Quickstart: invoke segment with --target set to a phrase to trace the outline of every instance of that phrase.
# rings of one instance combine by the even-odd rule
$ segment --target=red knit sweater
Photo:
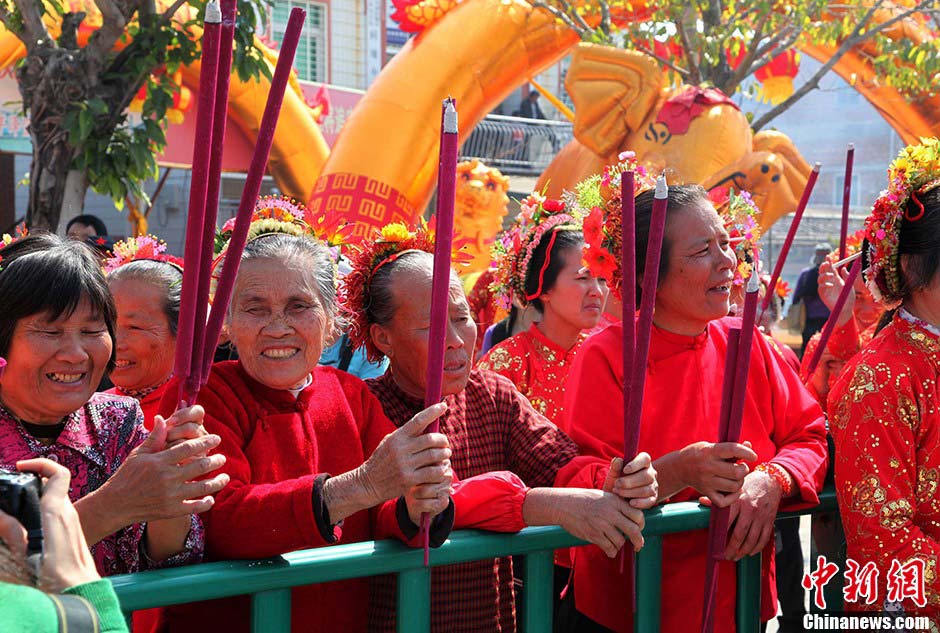
[[[313,382],[295,398],[290,392],[268,388],[249,377],[238,362],[217,363],[197,402],[206,409],[205,429],[222,437],[221,451],[228,459],[222,470],[232,477],[228,486],[216,495],[216,504],[205,516],[207,531],[207,554],[210,559],[250,559],[274,556],[292,551],[329,545],[316,527],[312,503],[313,484],[318,473],[340,474],[359,467],[394,426],[384,415],[380,404],[359,379],[330,367],[318,367],[313,374]],[[366,631],[369,598],[368,580],[359,579],[295,588],[292,593],[292,630],[328,633]],[[250,618],[248,597],[242,597],[174,607],[166,617],[170,631],[248,631]],[[396,536],[405,540],[394,518],[394,499],[371,513],[361,512],[346,518],[341,528],[335,529],[339,544]]]

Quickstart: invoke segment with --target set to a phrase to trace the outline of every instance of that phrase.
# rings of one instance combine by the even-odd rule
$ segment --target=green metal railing
[[[142,609],[249,594],[252,600],[252,632],[283,633],[290,631],[291,587],[384,574],[397,574],[397,630],[410,633],[430,632],[430,570],[423,565],[423,553],[392,541],[356,543],[295,552],[268,560],[219,562],[112,577],[111,581],[126,613]],[[525,555],[525,590],[522,597],[521,628],[527,633],[552,631],[553,549],[584,544],[559,527],[532,527],[513,535],[470,530],[455,532],[440,548],[430,551],[431,567],[512,555]],[[636,557],[637,575],[635,626],[636,633],[651,633],[659,631],[662,545],[662,535],[708,528],[709,510],[693,502],[667,504],[646,512],[645,547]],[[737,631],[751,633],[759,630],[761,562],[760,554],[738,561]],[[835,492],[830,488],[821,494],[819,507],[795,513],[781,513],[781,517],[836,511]]]

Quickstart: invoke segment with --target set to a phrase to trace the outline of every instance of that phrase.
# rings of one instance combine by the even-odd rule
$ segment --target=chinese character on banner
[[[859,565],[854,559],[847,559],[846,564],[847,568],[844,574],[846,581],[843,591],[845,602],[855,603],[864,600],[864,604],[873,604],[877,601],[879,571],[873,561],[869,561],[863,566]]]
[[[924,579],[925,561],[919,558],[913,558],[903,564],[896,560],[892,560],[890,569],[887,576],[887,600],[893,602],[900,602],[906,599],[910,599],[919,607],[924,607],[926,603]]]
[[[826,609],[826,604],[823,589],[826,585],[839,571],[838,565],[828,562],[825,556],[820,555],[817,559],[817,570],[804,575],[802,582],[802,586],[807,590],[815,589],[814,601],[816,606],[820,609]]]

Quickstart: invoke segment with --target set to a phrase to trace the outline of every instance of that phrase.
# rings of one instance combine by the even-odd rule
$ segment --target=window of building
[[[302,36],[297,49],[294,65],[300,79],[306,81],[327,82],[327,18],[327,4],[302,0],[276,0],[273,5],[271,19],[272,40],[280,44],[291,10],[296,7],[306,10],[306,17]]]

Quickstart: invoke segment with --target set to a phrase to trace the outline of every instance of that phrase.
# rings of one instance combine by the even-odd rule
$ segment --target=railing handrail
[[[521,123],[531,125],[542,125],[548,127],[556,127],[569,128],[573,126],[572,122],[565,120],[560,121],[552,119],[535,119],[531,118],[507,115],[489,114],[480,121],[482,122],[491,121],[513,123]]]
[[[395,541],[369,541],[300,551],[265,560],[213,562],[185,567],[150,571],[110,577],[125,611],[207,600],[332,581],[394,573],[423,568],[422,550],[408,548]],[[518,533],[506,534],[469,530],[455,531],[442,546],[430,552],[430,566],[435,566],[549,550],[585,544],[559,526],[528,527]],[[645,538],[706,528],[711,511],[692,501],[662,505],[646,512]],[[837,510],[834,489],[830,487],[820,494],[820,505],[799,511],[779,513],[782,518]]]

